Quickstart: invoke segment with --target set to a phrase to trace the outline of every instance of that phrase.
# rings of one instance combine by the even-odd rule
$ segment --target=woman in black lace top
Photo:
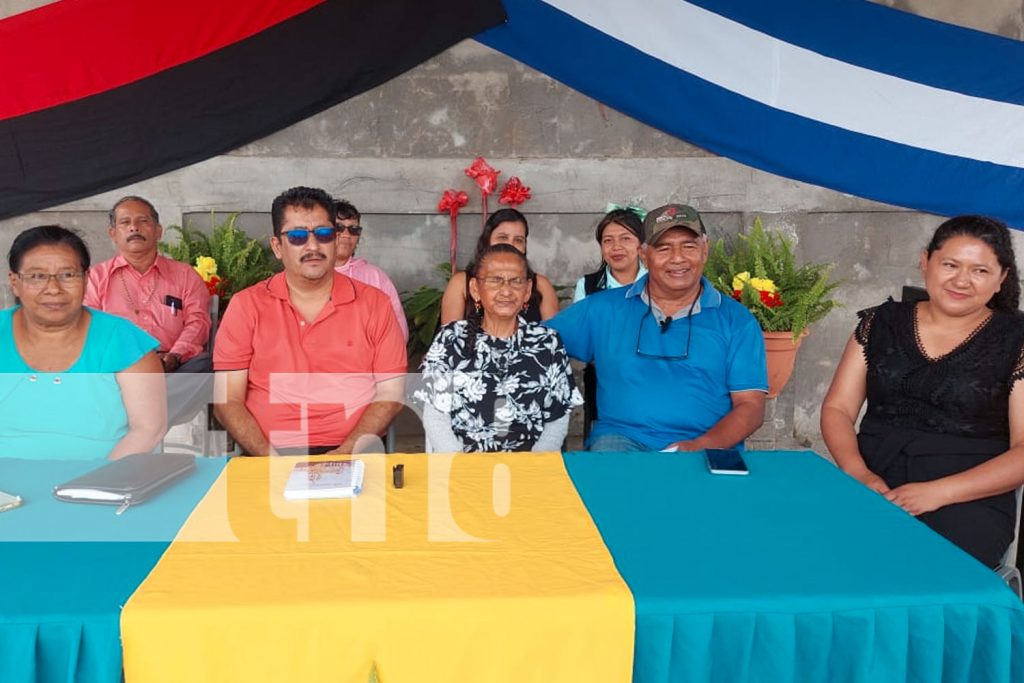
[[[1020,281],[1008,228],[1000,222],[980,216],[961,216],[946,221],[936,231],[921,258],[920,266],[929,298],[922,302],[889,302],[862,312],[860,321],[843,354],[821,412],[822,434],[830,451],[841,469],[914,515],[989,566],[997,566],[1013,538],[1016,506],[1014,491],[1024,480],[1024,381],[1024,315],[1019,311]],[[854,426],[865,399],[868,406],[857,433]]]

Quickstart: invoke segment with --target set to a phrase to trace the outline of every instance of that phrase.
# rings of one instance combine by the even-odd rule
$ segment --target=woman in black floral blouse
[[[454,321],[441,327],[420,368],[425,386],[414,394],[422,405],[428,452],[558,451],[565,437],[571,408],[583,402],[574,382],[567,355],[555,330],[527,321],[520,315],[531,294],[531,273],[525,256],[511,245],[497,244],[484,249],[473,266],[469,287],[476,313],[467,320]]]
[[[997,566],[1014,535],[1016,503],[1013,491],[1024,482],[1024,328],[1024,315],[1019,311],[1020,279],[1007,226],[981,216],[958,216],[940,225],[921,257],[920,266],[929,298],[921,302],[890,302],[864,312],[840,362],[820,415],[823,437],[840,468],[919,519],[988,565]],[[865,400],[868,406],[857,433],[854,424]]]

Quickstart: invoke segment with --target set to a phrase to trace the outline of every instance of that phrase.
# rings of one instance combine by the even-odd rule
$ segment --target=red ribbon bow
[[[492,193],[497,188],[497,178],[500,172],[489,166],[483,157],[477,157],[474,161],[472,165],[466,168],[465,172],[467,176],[473,179],[478,186],[484,198]]]
[[[442,197],[437,206],[439,212],[447,212],[451,218],[455,218],[461,208],[465,207],[468,203],[468,196],[466,192],[452,189],[448,189],[443,192]]]
[[[522,184],[521,180],[517,177],[513,175],[505,184],[500,193],[499,202],[510,206],[518,206],[531,198],[531,188]]]

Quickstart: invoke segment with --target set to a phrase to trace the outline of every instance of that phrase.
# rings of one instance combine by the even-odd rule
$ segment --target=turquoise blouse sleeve
[[[93,309],[88,309],[92,318],[87,340],[80,357],[74,368],[78,372],[119,372],[133,365],[147,353],[160,347],[158,341],[140,328],[126,319]]]

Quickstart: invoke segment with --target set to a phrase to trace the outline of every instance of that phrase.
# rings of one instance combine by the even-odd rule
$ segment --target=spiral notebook
[[[357,496],[362,490],[365,466],[363,460],[335,460],[295,463],[284,490],[284,498],[291,499],[347,498]]]

